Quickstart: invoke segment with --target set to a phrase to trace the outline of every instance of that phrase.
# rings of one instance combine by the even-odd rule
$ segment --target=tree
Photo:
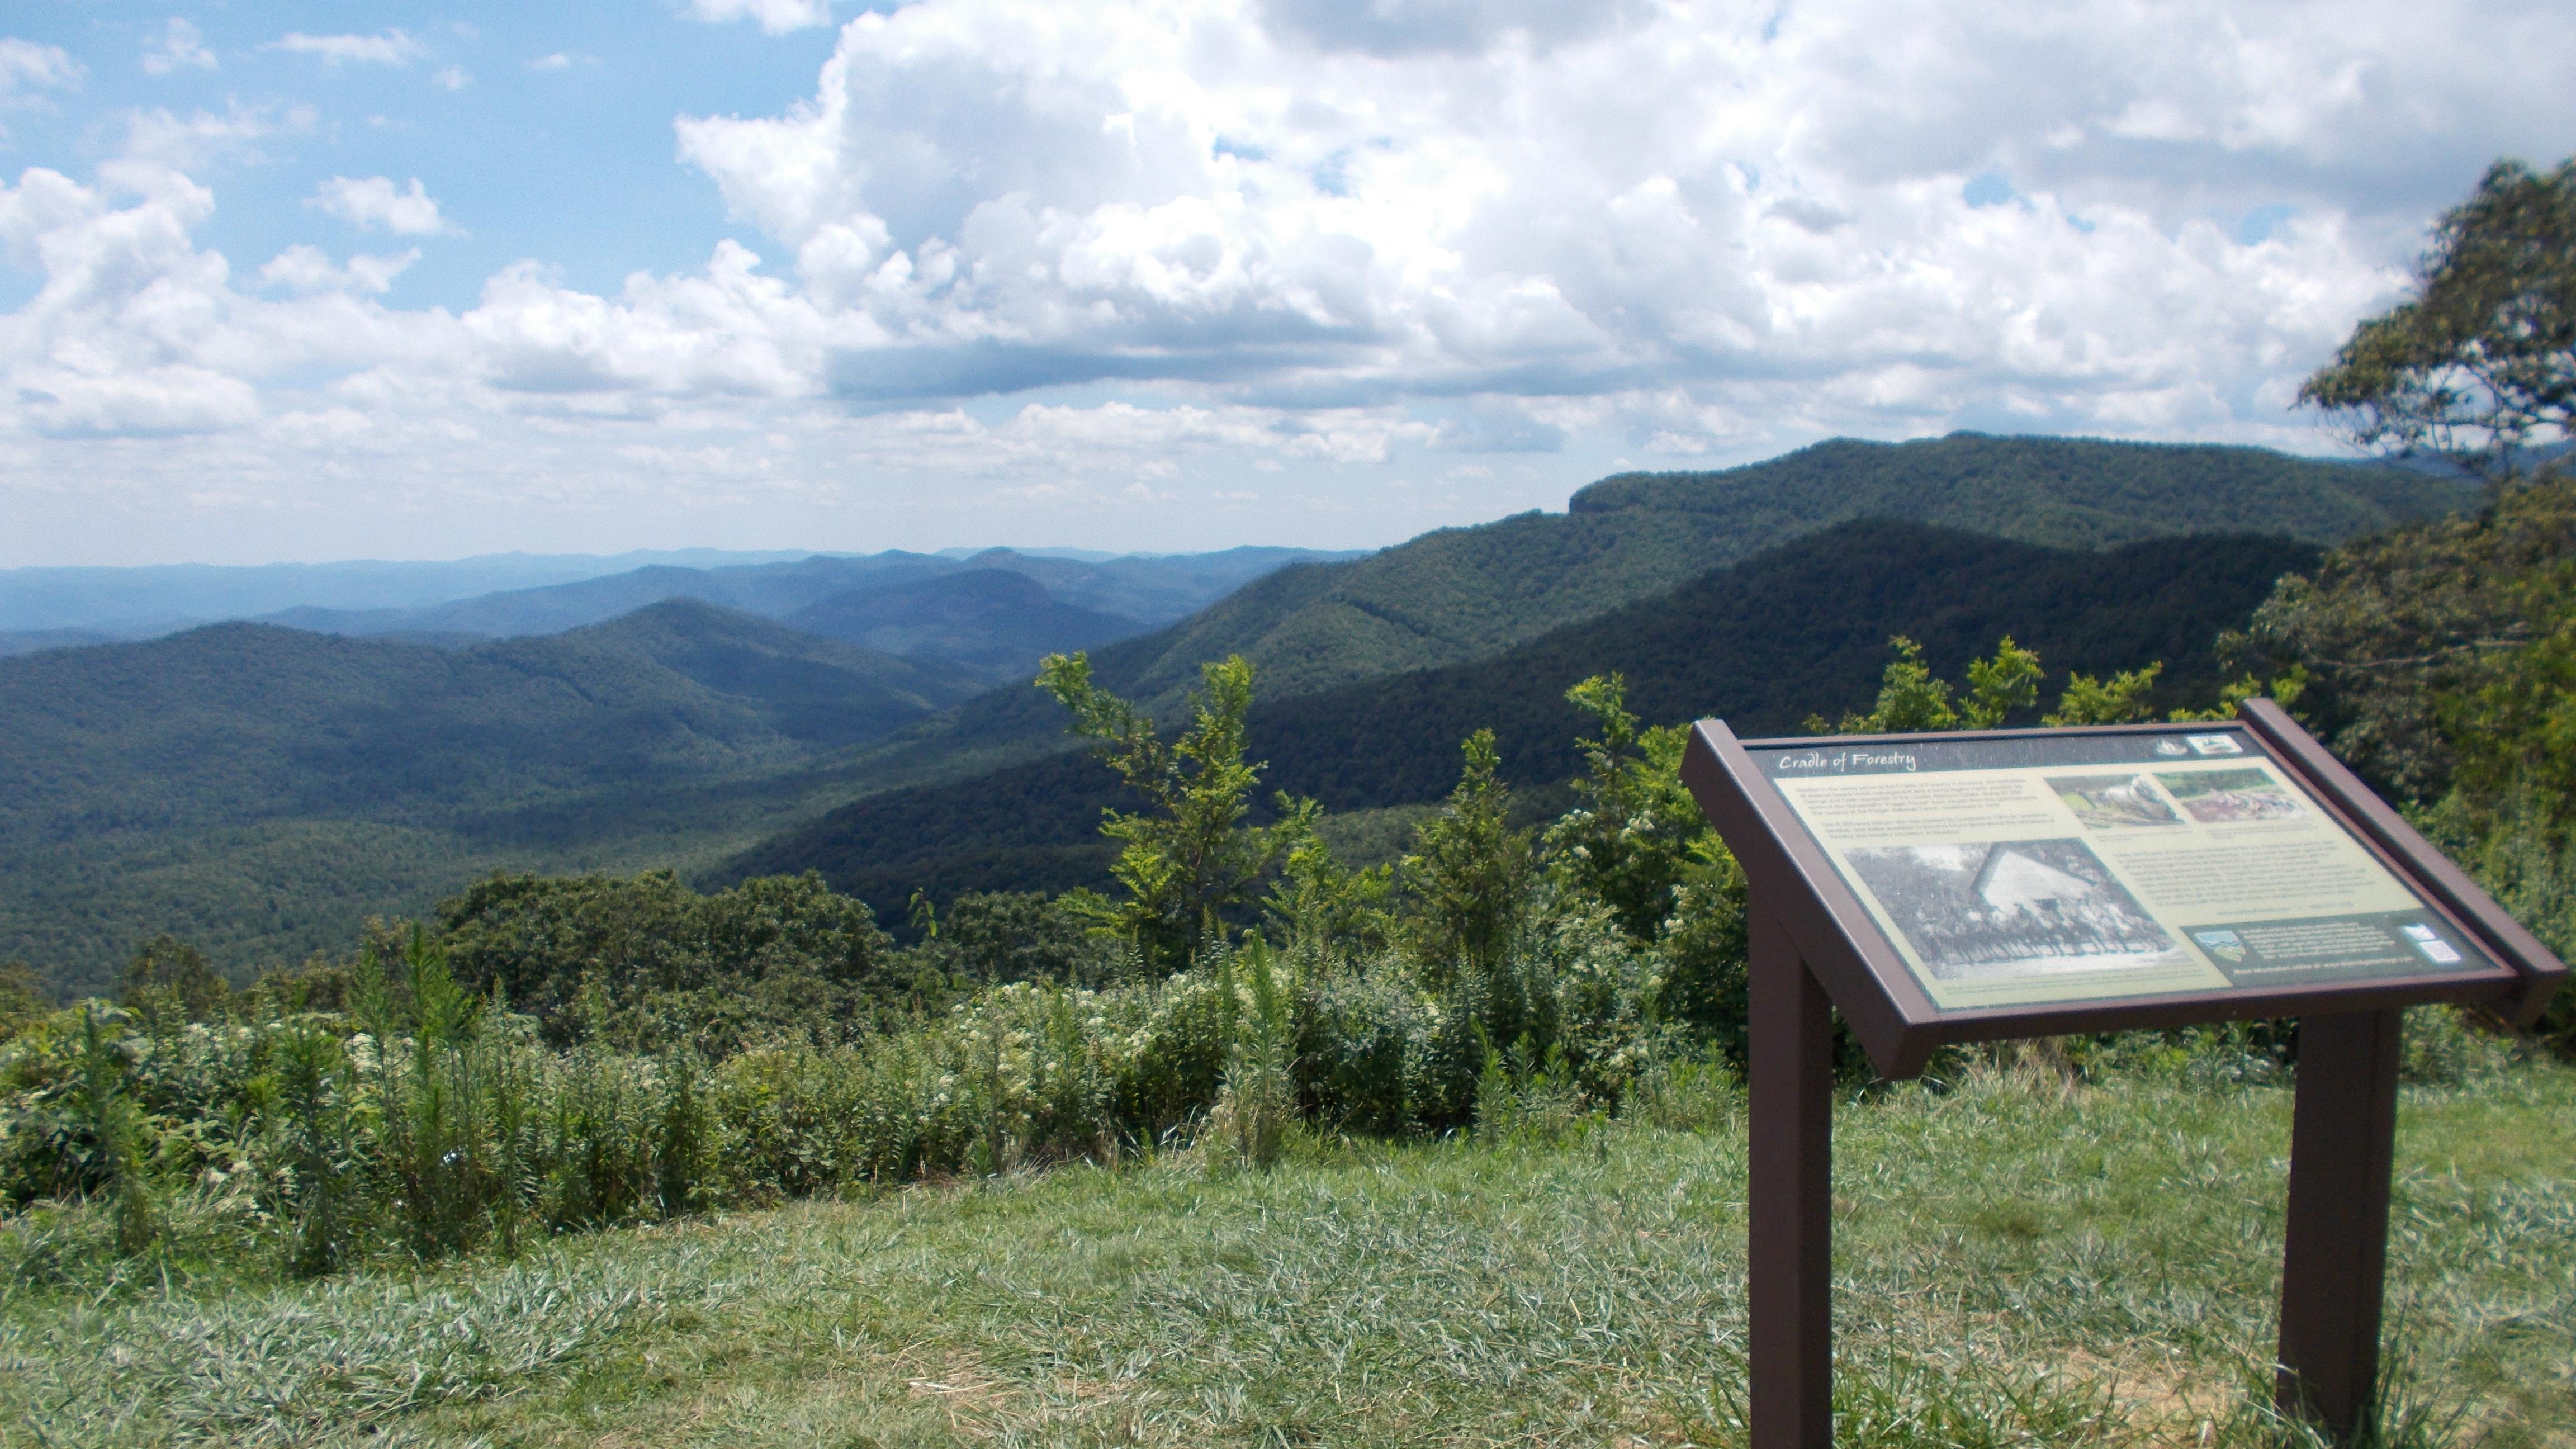
[[[1390,864],[1354,869],[1340,863],[1318,828],[1322,814],[1319,802],[1280,793],[1276,798],[1281,818],[1275,828],[1281,848],[1279,875],[1262,907],[1291,946],[1356,955],[1382,948],[1393,925],[1387,902],[1392,894],[1394,866]]]
[[[980,986],[1023,981],[1059,982],[1083,986],[1099,986],[1115,965],[1113,949],[1089,934],[1086,921],[1057,901],[1036,892],[967,892],[954,899],[939,926],[941,943],[956,955],[961,975]]]
[[[2447,458],[2501,488],[2520,476],[2523,451],[2533,443],[2565,442],[2576,432],[2576,158],[2543,175],[2509,159],[2493,164],[2468,200],[2443,215],[2418,269],[2416,295],[2359,326],[2332,362],[2304,382],[2297,400],[2329,411],[2349,438],[2364,446]]]
[[[2155,714],[2149,697],[2163,666],[2159,660],[2136,670],[2118,672],[2106,681],[2081,673],[2070,673],[2068,684],[2055,711],[2043,716],[2041,723],[2050,728],[2129,724],[2152,720]]]
[[[52,1003],[41,977],[23,961],[0,961],[0,1041],[9,1040],[51,1013]]]
[[[2306,670],[2318,687],[2313,711],[2333,750],[2383,790],[2413,805],[2424,828],[2523,921],[2563,954],[2576,947],[2576,712],[2567,702],[2576,682],[2576,475],[2563,448],[2576,430],[2576,158],[2543,175],[2510,160],[2492,166],[2470,198],[2439,221],[2413,298],[2366,322],[2300,392],[2364,445],[2449,457],[2490,481],[2490,505],[2473,518],[2434,519],[2337,548],[2309,578],[2284,578],[2244,632],[2221,649]],[[2566,1049],[2576,1045],[2576,993],[2563,993],[2538,1032]],[[2556,443],[2543,466],[2525,469],[2530,447]]]
[[[1401,868],[1408,908],[1404,934],[1409,951],[1433,985],[1444,985],[1459,968],[1490,970],[1499,962],[1523,920],[1534,867],[1530,834],[1509,826],[1509,791],[1498,777],[1498,750],[1492,729],[1479,729],[1465,742],[1462,774],[1443,809],[1422,823]]]
[[[222,1014],[230,1004],[230,986],[197,948],[165,932],[143,943],[126,971],[120,995],[120,1003],[151,1021],[165,1024],[209,1021]]]
[[[437,906],[441,943],[455,976],[477,995],[496,994],[513,1009],[534,1016],[549,1041],[566,1045],[604,1027],[615,1044],[636,1048],[685,1041],[711,1056],[724,1056],[749,1041],[840,1036],[947,1002],[946,982],[921,980],[895,952],[865,902],[834,892],[815,874],[752,878],[725,890],[701,895],[666,870],[627,876],[550,877],[494,873]]]
[[[1623,679],[1614,673],[1586,679],[1569,690],[1567,699],[1593,717],[1598,737],[1579,739],[1587,771],[1573,783],[1584,804],[1559,819],[1546,834],[1551,876],[1561,902],[1598,901],[1622,934],[1652,949],[1660,978],[1653,1011],[1713,1037],[1740,1057],[1744,1017],[1746,932],[1744,881],[1738,865],[1679,777],[1689,729],[1680,725],[1643,728],[1625,706]]]
[[[1996,728],[2034,704],[2043,672],[2036,652],[2018,647],[2009,635],[2003,637],[1993,658],[1969,662],[1967,697],[1954,701],[1952,684],[1934,677],[1916,641],[1901,635],[1888,640],[1896,656],[1885,668],[1880,693],[1870,714],[1846,713],[1839,723],[1829,724],[1820,716],[1810,716],[1804,724],[1811,733],[1871,734]]]
[[[1687,738],[1686,726],[1640,727],[1640,720],[1625,708],[1623,677],[1615,673],[1585,679],[1568,690],[1566,699],[1593,717],[1599,736],[1578,739],[1587,771],[1572,783],[1586,803],[1557,820],[1545,836],[1553,874],[1561,887],[1606,904],[1622,931],[1641,943],[1657,939],[1674,907],[1675,891],[1693,868],[1693,845],[1709,831],[1704,815],[1680,781],[1679,768]]]
[[[1889,639],[1894,655],[1883,671],[1881,691],[1870,714],[1846,713],[1838,724],[1813,715],[1805,723],[1811,733],[1871,734],[1995,729],[2034,707],[2045,673],[2038,655],[2005,635],[1991,658],[1969,660],[1965,695],[1932,674],[1917,643],[1901,635]],[[2159,661],[2103,679],[2072,672],[2055,710],[2040,717],[2039,724],[2052,728],[2143,723],[2157,718],[2152,695],[2165,666]],[[2167,717],[2176,722],[2233,718],[2242,699],[2265,693],[2286,707],[2299,697],[2308,674],[2294,663],[2269,678],[2249,673],[2223,686],[2215,709],[2174,708]],[[2221,654],[2259,652],[2245,635],[2222,637]]]
[[[1102,833],[1124,843],[1112,874],[1127,896],[1121,901],[1076,898],[1075,906],[1133,946],[1155,970],[1170,972],[1187,966],[1203,937],[1221,928],[1224,911],[1245,901],[1290,841],[1286,832],[1243,825],[1260,767],[1244,762],[1245,724],[1252,698],[1253,667],[1240,655],[1202,665],[1202,688],[1190,697],[1192,723],[1175,742],[1164,743],[1150,714],[1095,683],[1086,653],[1047,655],[1036,682],[1073,713],[1072,732],[1093,741],[1101,757],[1156,808],[1151,814],[1106,810]]]
[[[2567,442],[2576,423],[2576,158],[2543,175],[2515,161],[2496,162],[2469,198],[2439,219],[2409,300],[2359,324],[2332,364],[2309,378],[2299,394],[2357,442],[2391,451],[2446,457],[2488,479],[2496,493],[2478,517],[2431,520],[2345,543],[2308,576],[2284,578],[2242,635],[2222,641],[2222,652],[2305,671],[2318,687],[2313,709],[2335,752],[2383,789],[2427,803],[2444,797],[2464,762],[2473,783],[2519,777],[2553,750],[2539,704],[2549,696],[2547,660],[2533,651],[2576,618],[2576,479],[2562,457],[2526,472],[2530,445]],[[2511,790],[2488,783],[2478,791],[2499,800]]]

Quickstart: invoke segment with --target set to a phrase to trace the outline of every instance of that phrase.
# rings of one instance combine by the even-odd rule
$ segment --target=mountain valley
[[[677,561],[387,609],[311,603],[150,641],[47,648],[0,660],[0,957],[34,962],[61,991],[96,989],[154,931],[187,936],[233,973],[343,945],[366,915],[406,915],[488,870],[679,870],[701,881],[813,868],[890,913],[918,887],[937,900],[976,888],[1056,888],[1098,879],[1107,774],[1066,741],[1062,710],[1026,682],[1041,654],[1086,649],[1102,683],[1171,718],[1206,660],[1241,651],[1258,670],[1254,752],[1272,763],[1265,787],[1314,794],[1338,812],[1402,811],[1447,790],[1467,730],[1496,726],[1511,779],[1542,794],[1571,769],[1575,717],[1559,697],[1582,674],[1618,668],[1650,720],[1713,710],[1769,730],[1866,700],[1891,632],[1913,633],[1945,664],[2012,632],[2062,670],[2108,671],[2166,659],[2170,689],[2208,691],[2210,640],[2322,543],[2467,503],[2466,485],[2399,469],[2320,462],[2256,450],[1961,435],[1898,445],[1836,441],[1726,472],[1615,476],[1575,493],[1568,510],[1440,531],[1363,557],[1249,547],[1210,555],[1073,557],[1014,551]]]
[[[1631,708],[1651,722],[1718,716],[1746,735],[1796,734],[1807,714],[1863,706],[1876,690],[1892,634],[1915,637],[1935,670],[1951,676],[2006,634],[2042,655],[2051,701],[2071,670],[2099,676],[2163,661],[2161,702],[2208,704],[2220,679],[2210,642],[2253,610],[2279,576],[2313,566],[2316,547],[2276,536],[2220,535],[2132,542],[2100,553],[2044,548],[1919,523],[1866,519],[1805,536],[1656,595],[1474,662],[1402,672],[1284,699],[1261,692],[1249,721],[1249,758],[1266,762],[1260,793],[1310,794],[1336,813],[1435,802],[1457,781],[1461,740],[1481,726],[1496,729],[1506,778],[1538,798],[1579,770],[1583,718],[1562,695],[1589,674],[1621,672]],[[1098,882],[1113,852],[1097,831],[1104,807],[1133,808],[1109,770],[1076,748],[950,781],[876,793],[772,838],[715,874],[718,881],[811,869],[889,915],[917,888],[940,900],[967,890],[1059,890]]]

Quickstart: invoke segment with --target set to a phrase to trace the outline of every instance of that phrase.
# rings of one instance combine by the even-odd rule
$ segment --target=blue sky
[[[2576,148],[2576,17],[2546,3],[2180,3],[2030,8],[1875,0],[1601,0],[926,0],[872,14],[826,0],[651,0],[616,6],[70,4],[12,7],[0,36],[0,565],[401,557],[707,545],[855,549],[1007,543],[1172,550],[1268,542],[1354,547],[1541,506],[1614,469],[1725,466],[1837,434],[1899,439],[1963,428],[2331,447],[2289,397],[2357,319],[2396,296],[2430,219],[2501,153],[2547,163]]]
[[[117,153],[133,111],[249,113],[278,128],[244,153],[217,158],[202,179],[219,187],[219,207],[197,238],[230,257],[265,259],[300,241],[363,245],[371,234],[307,208],[318,182],[333,175],[419,179],[458,234],[442,234],[382,297],[389,306],[471,308],[486,278],[518,258],[542,257],[567,286],[612,291],[631,270],[682,271],[698,265],[729,229],[722,203],[703,178],[676,165],[671,125],[675,114],[772,114],[811,94],[834,33],[819,27],[766,36],[754,24],[705,24],[679,8],[566,0],[552,4],[438,6],[264,3],[205,7],[71,3],[27,7],[1,33],[63,49],[83,67],[79,88],[6,115],[8,173],[32,164],[79,172]],[[172,19],[188,25],[199,60],[169,59]],[[340,48],[282,46],[288,35],[362,42]],[[40,278],[14,269],[10,301],[24,301]]]

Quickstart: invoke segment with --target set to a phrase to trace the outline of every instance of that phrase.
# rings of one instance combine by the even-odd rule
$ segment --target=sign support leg
[[[2381,1010],[2302,1017],[2300,1021],[2282,1291],[2276,1404],[2283,1412],[2309,1419],[2346,1442],[2359,1430],[2370,1407],[2377,1378],[2401,1035],[2401,1011]]]
[[[1749,1317],[1749,1433],[1752,1449],[1831,1449],[1830,1158],[1832,1068],[1829,999],[1789,939],[1762,903],[1749,902]]]

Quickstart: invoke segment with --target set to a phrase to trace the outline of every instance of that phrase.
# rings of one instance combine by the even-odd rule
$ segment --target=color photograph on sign
[[[2003,740],[1852,745],[1764,742],[1747,748],[1942,1011],[2414,978],[2493,968],[2487,957],[2397,878],[2246,734],[2230,730],[2184,734],[2069,734]]]

